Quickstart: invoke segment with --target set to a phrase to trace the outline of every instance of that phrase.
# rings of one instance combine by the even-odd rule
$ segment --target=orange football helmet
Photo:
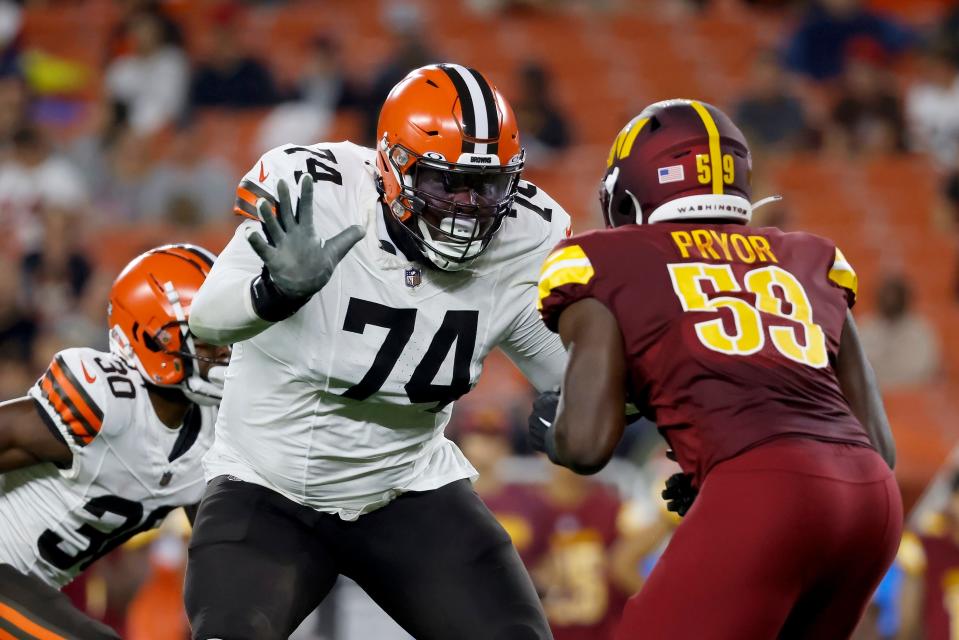
[[[219,400],[220,394],[210,387],[212,381],[201,378],[195,362],[198,358],[188,326],[189,309],[193,299],[209,273],[216,255],[198,246],[186,244],[161,246],[143,253],[128,264],[114,281],[110,295],[108,311],[109,334],[111,351],[138,370],[147,382],[157,386],[180,388],[193,400],[207,405]]]
[[[382,108],[378,122],[377,161],[383,198],[393,216],[410,235],[421,252],[436,266],[445,270],[459,270],[486,249],[505,216],[510,212],[524,160],[516,119],[510,106],[498,89],[476,70],[454,64],[437,64],[415,69],[392,89]]]

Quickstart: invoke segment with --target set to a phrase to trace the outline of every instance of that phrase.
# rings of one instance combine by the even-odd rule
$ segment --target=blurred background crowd
[[[725,109],[744,130],[753,148],[755,198],[780,193],[785,200],[759,210],[755,223],[824,234],[835,239],[859,273],[861,294],[855,314],[884,392],[899,447],[899,476],[913,532],[859,631],[861,638],[933,638],[935,615],[959,631],[959,491],[951,451],[959,435],[959,1],[941,0],[0,0],[0,247],[0,398],[21,396],[59,348],[82,345],[106,349],[105,300],[112,280],[125,262],[151,245],[188,240],[219,251],[237,223],[230,214],[236,182],[263,151],[279,144],[348,139],[371,145],[379,107],[391,87],[413,67],[444,60],[478,67],[504,91],[515,107],[528,157],[527,175],[573,214],[575,231],[601,225],[595,194],[610,142],[625,122],[650,102],[671,97],[701,98]],[[534,577],[558,640],[605,639],[626,597],[638,589],[676,523],[654,497],[671,469],[651,424],[632,425],[614,464],[597,478],[581,478],[529,456],[523,429],[531,392],[505,358],[493,357],[477,389],[460,403],[450,432],[483,475],[475,486],[506,527]],[[180,600],[186,524],[173,518],[160,533],[135,540],[68,588],[81,607],[135,639],[188,637]],[[296,637],[336,639],[405,637],[346,582]],[[955,573],[941,574],[934,556],[953,558]]]

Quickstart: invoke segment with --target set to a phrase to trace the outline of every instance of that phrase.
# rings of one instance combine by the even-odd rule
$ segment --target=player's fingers
[[[278,198],[277,207],[277,215],[284,231],[288,232],[294,227],[294,211],[291,200],[289,186],[284,179],[279,179],[277,185],[277,194]]]
[[[327,251],[334,265],[340,262],[357,242],[364,237],[366,232],[365,228],[359,225],[351,225],[327,241],[324,245],[324,250]]]
[[[270,204],[266,199],[260,198],[257,203],[257,210],[259,218],[263,225],[271,244],[275,246],[278,239],[282,237],[283,231],[278,223]]]
[[[312,238],[314,232],[313,207],[313,181],[309,174],[304,174],[301,179],[297,209],[297,221],[301,228],[303,233]]]
[[[259,232],[252,232],[247,236],[247,240],[253,249],[266,265],[269,263],[275,250]]]

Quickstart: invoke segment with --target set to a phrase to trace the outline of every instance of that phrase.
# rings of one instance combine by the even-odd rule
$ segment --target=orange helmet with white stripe
[[[717,107],[697,100],[676,99],[653,103],[629,122],[616,137],[609,154],[606,173],[600,188],[600,201],[607,226],[654,223],[664,221],[707,219],[749,222],[754,205],[750,202],[752,160],[748,143],[739,128]]]
[[[410,235],[421,252],[437,267],[447,270],[460,270],[485,250],[510,209],[524,161],[516,120],[511,108],[497,88],[483,75],[474,69],[454,64],[438,64],[415,69],[392,89],[382,108],[378,122],[377,166],[382,182],[382,195],[393,216]]]
[[[188,325],[189,309],[197,292],[209,273],[216,256],[202,247],[186,244],[163,246],[147,251],[130,262],[114,281],[109,298],[108,319],[111,351],[138,370],[148,383],[158,386],[180,388],[192,400],[209,405],[220,398],[210,381],[202,378],[195,364],[198,357]]]

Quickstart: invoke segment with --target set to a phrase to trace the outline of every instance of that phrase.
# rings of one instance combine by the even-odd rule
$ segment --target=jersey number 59
[[[823,368],[828,364],[825,336],[821,327],[813,321],[811,304],[803,286],[794,275],[778,266],[769,266],[746,271],[741,285],[737,280],[729,264],[676,263],[667,265],[674,289],[685,311],[694,312],[714,312],[715,318],[696,323],[695,329],[700,342],[711,350],[728,355],[745,356],[757,353],[764,347],[767,333],[777,351],[791,360],[810,367]],[[760,311],[797,324],[765,326]],[[720,312],[723,308],[731,310],[736,330],[731,333],[726,331]],[[755,304],[751,304],[741,297],[721,295],[725,292],[736,293],[744,291],[755,295]],[[703,291],[703,282],[708,282],[719,295],[710,297]],[[784,301],[774,293],[774,286],[782,293]],[[787,313],[785,302],[791,307]]]

